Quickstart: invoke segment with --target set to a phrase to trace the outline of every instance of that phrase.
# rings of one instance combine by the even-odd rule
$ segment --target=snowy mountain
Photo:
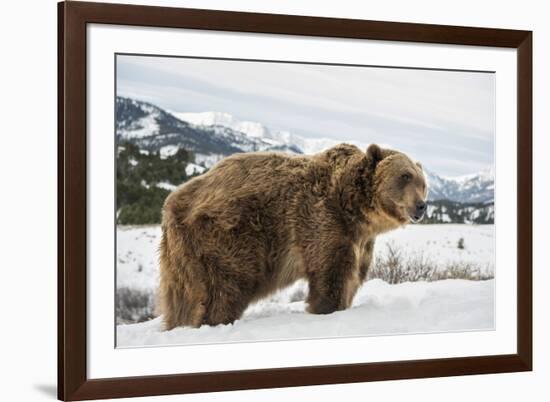
[[[341,142],[335,139],[325,138],[308,138],[293,134],[287,131],[274,131],[260,123],[256,122],[246,121],[239,120],[229,113],[219,112],[183,113],[176,112],[172,112],[172,114],[182,120],[202,129],[208,129],[214,127],[224,127],[246,134],[248,137],[262,139],[269,142],[270,141],[280,146],[295,149],[300,149],[298,153],[309,154],[314,154],[327,149]],[[368,144],[362,143],[355,141],[347,141],[362,148],[366,148]]]
[[[239,152],[266,151],[278,151],[296,153],[303,153],[300,149],[292,145],[268,138],[254,137],[247,134],[222,125],[199,126],[179,119],[172,114],[156,106],[149,103],[122,97],[117,97],[116,106],[116,134],[118,139],[124,141],[130,141],[147,151],[159,151],[163,154],[175,153],[179,147],[195,152],[198,161],[203,162],[208,168],[224,156]]]
[[[494,170],[491,167],[478,173],[454,178],[443,178],[425,168],[425,171],[429,187],[429,200],[449,200],[461,202],[480,203],[490,202],[494,201]]]
[[[299,154],[312,154],[320,152],[339,143],[337,139],[321,138],[307,138],[285,131],[277,131],[256,122],[240,120],[228,113],[218,112],[187,113],[169,112],[149,103],[127,98],[117,97],[117,137],[121,140],[131,141],[146,151],[160,151],[161,156],[174,155],[180,147],[195,153],[195,163],[209,168],[224,157],[237,152],[268,151],[278,151]],[[454,178],[444,178],[426,168],[426,174],[429,186],[429,201],[446,200],[464,203],[491,203],[494,199],[494,172],[491,168],[475,174]],[[367,147],[367,143],[351,142],[363,149]]]
[[[177,112],[172,112],[173,115],[181,120],[197,126],[205,127],[212,126],[221,126],[231,128],[232,130],[244,133],[249,137],[258,138],[270,138],[269,129],[260,123],[247,121],[241,121],[234,118],[231,114],[222,112],[181,113]]]

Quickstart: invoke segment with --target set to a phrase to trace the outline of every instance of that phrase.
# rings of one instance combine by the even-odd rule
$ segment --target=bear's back
[[[236,213],[239,209],[259,210],[281,218],[294,208],[296,203],[306,200],[313,202],[318,198],[325,197],[330,190],[332,177],[340,171],[355,158],[360,157],[365,154],[353,145],[341,144],[313,156],[291,155],[280,153],[260,152],[235,154],[224,159],[206,173],[191,180],[171,193],[164,204],[165,215],[177,216],[179,221],[185,216],[198,215],[219,216]]]
[[[225,215],[241,205],[251,208],[265,209],[266,205],[270,204],[274,214],[280,212],[290,201],[294,193],[304,186],[308,170],[313,160],[309,157],[288,155],[276,153],[258,153],[235,154],[221,161],[206,173],[193,179],[181,186],[169,195],[164,205],[165,217],[177,216],[179,220],[191,214]]]
[[[209,187],[211,191],[219,192],[222,197],[229,198],[236,196],[245,196],[251,194],[267,194],[283,186],[292,186],[293,182],[300,181],[313,161],[308,157],[287,155],[279,153],[267,153],[259,152],[252,153],[235,154],[221,161],[204,176],[204,184]]]

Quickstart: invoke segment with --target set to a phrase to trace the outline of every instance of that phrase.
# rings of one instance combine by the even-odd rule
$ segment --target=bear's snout
[[[425,213],[426,209],[426,202],[422,201],[418,201],[420,202],[417,202],[415,207],[415,211],[412,217],[411,217],[414,223],[419,222],[423,217]]]

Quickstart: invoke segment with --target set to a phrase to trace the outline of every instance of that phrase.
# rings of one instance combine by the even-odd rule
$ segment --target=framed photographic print
[[[59,2],[59,236],[58,393],[61,400],[76,400],[522,371],[532,370],[532,32],[525,31],[96,3]]]

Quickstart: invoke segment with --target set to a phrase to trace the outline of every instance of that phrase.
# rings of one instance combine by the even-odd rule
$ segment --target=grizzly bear
[[[167,197],[163,209],[160,263],[159,305],[166,329],[182,326],[214,325],[232,323],[240,317],[248,305],[302,278],[308,281],[307,312],[317,314],[326,314],[349,307],[357,290],[367,276],[376,236],[407,223],[420,220],[426,208],[427,186],[421,165],[412,161],[403,153],[370,145],[365,153],[353,145],[341,144],[313,156],[297,156],[278,153],[256,153],[236,154],[221,161],[208,172],[185,183]]]

